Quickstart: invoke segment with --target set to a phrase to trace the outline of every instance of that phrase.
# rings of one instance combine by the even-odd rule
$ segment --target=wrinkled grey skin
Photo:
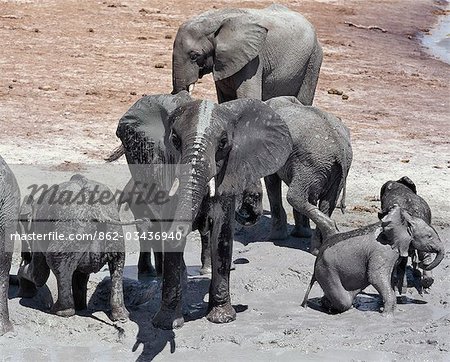
[[[201,233],[209,236],[211,241],[212,277],[209,295],[209,305],[207,319],[216,323],[226,323],[235,319],[236,313],[232,307],[229,291],[229,277],[234,229],[235,197],[256,180],[278,170],[285,162],[291,150],[291,138],[287,127],[277,114],[261,101],[242,99],[218,105],[208,101],[195,101],[179,107],[169,118],[166,143],[168,153],[182,165],[190,165],[190,168],[180,168],[176,179],[179,186],[173,194],[178,200],[173,223],[169,232],[179,232],[183,237],[180,243],[167,242],[164,246],[164,261],[162,303],[159,311],[152,320],[155,326],[166,329],[181,327],[184,322],[182,313],[180,277],[183,260],[185,237],[190,231],[197,228]],[[213,196],[207,197],[210,191],[208,184],[213,178],[215,182]],[[208,218],[199,217],[205,213]]]
[[[8,302],[9,276],[9,272],[11,265],[13,242],[11,235],[16,232],[19,213],[20,201],[20,192],[15,178],[11,170],[0,155],[0,336],[14,329],[9,319]]]
[[[176,108],[193,100],[186,91],[173,95],[153,95],[142,97],[130,108],[120,120],[116,134],[123,145],[106,160],[110,163],[125,154],[133,178],[126,186],[123,193],[128,194],[133,187],[133,181],[137,186],[136,191],[142,195],[146,195],[145,184],[149,187],[155,186],[154,192],[164,191],[168,192],[173,181],[170,175],[161,176],[158,170],[160,165],[176,164],[177,160],[166,153],[165,138],[165,132],[169,116]],[[160,222],[167,210],[163,206],[144,204],[136,204],[135,200],[131,200],[130,208],[136,218],[148,218],[152,220],[151,225],[145,223],[137,226],[138,231],[151,231],[157,233],[163,231],[165,226]],[[138,264],[138,272],[139,276],[153,275],[155,271],[158,276],[163,272],[161,262],[163,244],[154,245],[155,249],[156,272],[151,263],[148,245],[143,245],[147,241],[141,240],[141,251]],[[209,242],[207,235],[202,235],[202,254],[201,259],[202,263],[201,274],[211,273]],[[135,165],[148,165],[148,167],[135,167]],[[125,196],[123,202],[130,199]]]
[[[383,314],[388,316],[392,315],[396,304],[396,299],[391,279],[393,269],[399,258],[407,256],[409,247],[412,243],[416,249],[437,254],[435,259],[423,267],[430,271],[442,261],[445,253],[443,244],[435,230],[420,218],[412,216],[406,211],[396,205],[382,218],[381,224],[376,224],[352,231],[337,234],[325,240],[316,259],[313,276],[305,296],[302,306],[306,307],[309,292],[316,279],[325,293],[321,303],[326,309],[336,312],[343,312],[351,308],[354,297],[369,285],[373,285],[383,299],[384,305]]]
[[[86,309],[87,305],[86,297],[89,274],[98,272],[107,263],[110,271],[112,284],[111,291],[111,319],[124,321],[128,320],[128,312],[124,305],[122,280],[125,257],[122,225],[129,225],[119,221],[118,207],[116,201],[105,203],[93,202],[89,201],[93,191],[96,187],[99,193],[106,192],[113,195],[110,189],[104,185],[88,179],[80,175],[73,175],[70,181],[59,184],[53,200],[51,191],[33,196],[31,206],[26,197],[21,213],[22,229],[29,233],[46,234],[53,231],[66,236],[70,234],[79,234],[109,233],[113,240],[108,240],[97,235],[97,239],[87,242],[66,240],[62,241],[36,241],[31,244],[31,261],[20,267],[19,272],[20,296],[25,297],[31,297],[36,293],[36,288],[45,285],[51,269],[57,279],[58,297],[51,310],[55,314],[66,317],[74,315],[76,310]],[[68,191],[76,195],[84,195],[84,201],[76,202],[58,202],[59,196]]]
[[[405,176],[396,181],[387,181],[382,187],[380,193],[381,206],[380,219],[396,204],[408,211],[411,215],[423,219],[427,224],[431,225],[431,211],[429,206],[425,200],[417,194],[416,187],[412,180]],[[404,286],[407,286],[406,275],[406,271],[407,257],[400,260],[396,268],[395,273],[397,280],[397,288],[401,294]],[[431,271],[423,270],[421,283],[424,288],[429,288],[434,282]],[[418,250],[417,255],[420,264],[429,262],[433,256]],[[417,265],[415,261],[416,255],[414,248],[410,248],[409,254],[413,260],[415,268]]]
[[[303,104],[312,105],[323,56],[321,47],[317,39],[313,26],[300,14],[280,5],[272,5],[263,9],[224,9],[208,11],[185,22],[179,28],[174,43],[172,76],[174,93],[189,89],[190,85],[195,84],[204,74],[213,73],[219,103],[239,98],[251,98],[266,100],[277,96],[288,95],[297,97]]]
[[[349,130],[338,118],[314,107],[302,105],[295,97],[277,97],[266,102],[272,109],[278,113],[288,126],[293,140],[293,150],[286,163],[278,172],[265,178],[266,186],[270,204],[272,217],[272,229],[270,239],[283,239],[287,237],[287,229],[286,214],[282,205],[281,180],[289,186],[287,200],[294,209],[295,227],[291,235],[298,237],[307,237],[311,236],[308,217],[314,221],[318,229],[326,238],[337,231],[334,222],[329,218],[336,206],[339,195],[345,187],[347,177],[352,160],[352,153]],[[311,244],[311,252],[316,256],[320,244],[321,234],[317,232]]]

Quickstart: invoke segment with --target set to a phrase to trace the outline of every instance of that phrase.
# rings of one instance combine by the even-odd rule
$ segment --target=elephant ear
[[[258,55],[265,41],[268,30],[251,19],[247,16],[243,15],[242,16],[226,19],[215,33],[215,53],[213,73],[215,81],[221,80],[227,78],[236,73],[252,60]]]
[[[124,115],[119,121],[118,127],[116,133],[117,137],[120,138],[124,147],[128,163],[135,164],[147,164],[164,160],[164,139],[165,131],[170,113],[183,104],[193,101],[186,90],[174,95],[157,95],[145,96],[138,100]]]
[[[396,181],[406,186],[412,191],[416,194],[417,194],[417,191],[416,186],[412,180],[409,177],[405,176],[400,179]]]
[[[407,257],[408,255],[409,246],[412,240],[412,233],[411,216],[405,211],[401,209],[398,205],[394,205],[389,211],[381,220],[381,225],[385,239],[392,247],[392,249],[398,249],[400,256]]]
[[[216,188],[218,193],[227,193],[238,194],[263,177],[275,173],[284,165],[292,150],[292,141],[290,132],[286,124],[277,113],[261,101],[253,99],[239,99],[219,105],[218,108],[228,112],[233,126],[231,146],[226,163],[216,178]]]

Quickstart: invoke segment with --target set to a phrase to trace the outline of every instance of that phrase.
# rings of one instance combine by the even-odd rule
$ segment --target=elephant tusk
[[[193,83],[188,86],[188,91],[190,95],[191,95],[195,87],[195,83]]]
[[[214,197],[215,195],[215,179],[214,177],[209,181],[210,197]]]
[[[179,179],[177,178],[175,178],[174,182],[170,190],[168,195],[170,196],[168,197],[172,197],[177,192],[179,185]]]

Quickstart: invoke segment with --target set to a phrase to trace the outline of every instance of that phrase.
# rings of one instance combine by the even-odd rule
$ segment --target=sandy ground
[[[189,315],[183,328],[174,332],[155,330],[149,323],[159,304],[158,281],[135,282],[137,253],[127,255],[126,286],[131,321],[123,325],[113,325],[104,313],[107,287],[97,285],[108,272],[104,271],[90,278],[90,312],[67,319],[50,315],[47,310],[55,294],[55,283],[52,278],[33,300],[15,298],[16,288],[11,288],[10,310],[15,332],[0,338],[0,360],[10,361],[31,360],[149,360],[153,357],[162,360],[213,358],[221,360],[450,360],[450,313],[448,305],[450,286],[450,253],[435,271],[435,285],[421,297],[412,286],[393,320],[386,320],[377,311],[379,301],[370,289],[358,298],[354,309],[341,315],[328,315],[318,310],[301,308],[300,303],[311,274],[314,258],[307,251],[309,241],[292,238],[277,244],[266,240],[270,223],[268,216],[254,227],[241,231],[236,235],[234,258],[250,262],[236,265],[231,282],[232,300],[238,313],[236,322],[225,325],[213,325],[204,318],[209,279],[198,277],[199,241],[194,234],[185,254],[190,273],[188,298]],[[171,91],[171,47],[177,28],[184,19],[212,7],[211,3],[178,0],[158,1],[112,1],[0,0],[0,38],[2,42],[0,61],[0,153],[13,167],[23,190],[27,185],[31,165],[46,173],[56,170],[71,172],[83,169],[83,164],[98,164],[119,143],[114,134],[119,117],[143,94],[166,93]],[[433,222],[444,241],[449,239],[450,194],[449,169],[450,165],[449,66],[430,57],[420,43],[420,35],[432,28],[443,3],[422,0],[290,1],[289,6],[307,16],[315,25],[324,49],[324,59],[315,101],[316,105],[341,117],[352,131],[354,158],[347,189],[348,213],[335,212],[335,219],[343,230],[376,221],[379,189],[385,181],[407,175],[415,181],[419,192],[429,203],[433,212]],[[196,86],[195,97],[216,99],[211,77],[207,76]],[[265,7],[270,1],[216,1],[214,7]],[[364,26],[378,26],[387,32],[351,27],[346,22]],[[123,186],[128,178],[125,172],[121,177],[105,182]],[[327,93],[332,88],[343,91],[349,99]],[[311,295],[312,299],[322,295],[317,285]],[[13,271],[17,268],[17,254]]]

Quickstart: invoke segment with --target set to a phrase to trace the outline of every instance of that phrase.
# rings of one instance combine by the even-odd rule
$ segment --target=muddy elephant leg
[[[55,258],[49,258],[48,263],[56,278],[58,294],[57,300],[51,308],[51,312],[59,316],[68,317],[75,314],[75,309],[74,300],[72,292],[72,282],[73,274],[79,261],[74,259],[74,253],[73,255]],[[67,259],[71,259],[68,263]]]
[[[25,264],[21,265],[18,272],[19,282],[19,287],[18,296],[26,298],[30,298],[37,294],[37,288],[42,287],[47,281],[50,274],[50,270],[44,253],[40,252],[33,252],[31,255],[31,261],[29,264]]]
[[[280,240],[288,238],[287,227],[287,216],[282,204],[282,181],[280,177],[276,174],[272,174],[264,178],[266,188],[269,201],[271,214],[272,224],[269,239],[274,240]]]
[[[226,196],[221,198],[220,202],[213,203],[213,216],[214,214],[211,236],[212,264],[212,276],[209,293],[209,301],[207,317],[208,320],[215,323],[227,323],[236,319],[236,313],[231,304],[231,300],[229,292],[229,280],[232,256],[233,236],[234,227],[233,222],[235,201],[234,196]]]
[[[118,252],[114,254],[113,260],[109,261],[108,264],[110,270],[111,282],[111,295],[110,299],[111,311],[111,320],[124,322],[128,320],[129,314],[125,306],[123,292],[123,273],[125,258],[125,253]]]
[[[155,267],[157,277],[158,276],[162,276],[163,270],[163,252],[161,251],[154,251]]]
[[[401,296],[403,293],[403,288],[407,288],[407,280],[406,269],[407,265],[408,257],[400,257],[398,262],[394,269],[393,275],[395,276],[395,286],[396,286],[399,293]]]
[[[166,243],[163,258],[163,272],[162,295],[162,302],[159,310],[153,319],[153,324],[156,328],[165,329],[174,329],[182,327],[184,323],[184,318],[182,312],[182,299],[181,276],[181,272],[183,260],[183,253],[178,251],[171,251],[169,248],[171,243]]]
[[[301,193],[302,187],[297,187],[291,184],[287,195],[287,199],[291,206],[299,212],[304,215],[310,219],[316,224],[316,228],[318,228],[323,236],[326,238],[336,233],[337,231],[336,225],[334,221],[330,219],[330,217],[320,211],[318,207],[308,202],[305,191]],[[317,256],[318,249],[311,249],[311,253]]]
[[[293,212],[295,223],[295,228],[291,231],[291,236],[299,238],[309,238],[312,236],[312,232],[309,219],[304,215],[294,209],[293,208]]]
[[[89,274],[76,271],[72,275],[72,290],[74,301],[75,310],[83,310],[87,309],[87,286],[89,278]]]
[[[151,260],[151,250],[150,241],[140,237],[139,239],[140,245],[140,251],[138,263],[138,277],[156,276],[156,271],[153,266]],[[140,236],[147,233],[147,229],[143,229],[138,226],[136,226],[137,231]]]
[[[210,274],[212,270],[211,265],[211,251],[210,238],[210,234],[209,231],[206,235],[201,235],[201,247],[202,245],[201,254],[201,260],[202,266],[200,270],[200,275]]]
[[[4,250],[0,250],[0,336],[14,329],[9,319],[8,302],[9,276],[9,272],[11,264],[12,253],[4,252]],[[4,238],[4,235],[0,235],[0,238]]]

